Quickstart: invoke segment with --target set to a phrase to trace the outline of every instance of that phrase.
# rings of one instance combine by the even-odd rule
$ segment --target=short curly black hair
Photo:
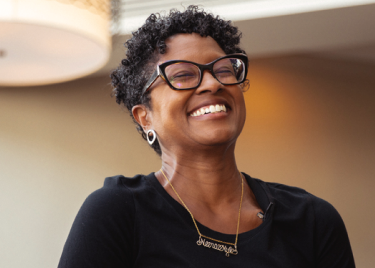
[[[203,37],[209,36],[213,38],[223,50],[226,54],[237,53],[242,53],[247,54],[239,46],[241,34],[237,27],[233,26],[230,21],[226,21],[214,15],[205,12],[197,6],[191,5],[183,12],[173,9],[167,15],[163,16],[158,13],[150,15],[143,26],[136,31],[132,33],[132,38],[126,41],[125,46],[127,48],[126,59],[122,60],[120,66],[112,72],[110,76],[112,81],[113,93],[118,104],[122,103],[127,107],[139,133],[146,141],[146,134],[141,127],[135,120],[132,114],[132,108],[136,105],[142,104],[151,109],[150,101],[150,97],[148,93],[142,94],[142,90],[154,70],[160,54],[166,53],[166,46],[165,42],[167,38],[180,33],[195,33],[199,34]],[[156,139],[151,147],[161,156],[161,151],[159,143]]]

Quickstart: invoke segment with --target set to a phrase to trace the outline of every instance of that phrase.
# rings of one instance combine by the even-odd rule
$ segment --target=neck
[[[190,153],[185,150],[180,153],[173,153],[167,150],[163,150],[162,161],[162,168],[165,174],[181,197],[183,199],[200,202],[198,203],[209,207],[218,207],[219,204],[233,202],[238,200],[241,189],[241,179],[236,165],[234,153],[234,145],[220,150],[218,148],[205,151],[195,152]],[[166,189],[169,187],[167,182],[162,175],[157,173],[158,179]]]

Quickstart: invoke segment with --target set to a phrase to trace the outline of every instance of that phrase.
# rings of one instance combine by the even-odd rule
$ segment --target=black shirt
[[[225,256],[223,252],[197,245],[198,235],[188,211],[169,195],[160,184],[152,172],[149,176],[139,175],[132,178],[117,176],[106,178],[104,186],[90,195],[83,204],[74,222],[63,251],[58,268],[106,267],[110,268],[143,267],[205,267],[300,268],[316,267],[321,268],[351,268],[355,267],[348,236],[343,222],[339,214],[329,203],[299,188],[273,183],[269,183],[244,175],[261,208],[265,213],[262,224],[256,228],[238,235],[238,255]],[[235,240],[235,236],[216,232],[197,222],[201,233],[219,240],[231,242]]]

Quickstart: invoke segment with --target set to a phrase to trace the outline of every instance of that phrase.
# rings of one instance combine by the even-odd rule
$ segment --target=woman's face
[[[163,79],[159,77],[150,89],[152,110],[147,112],[150,123],[150,127],[156,131],[162,150],[165,148],[174,148],[170,146],[179,146],[183,148],[192,148],[197,149],[196,145],[204,147],[221,144],[230,144],[235,142],[241,131],[245,123],[246,112],[243,93],[239,85],[224,86],[217,81],[209,71],[204,71],[201,85],[196,89],[176,91],[171,89]],[[207,64],[218,58],[226,55],[216,42],[210,37],[203,37],[194,33],[192,34],[180,34],[170,37],[166,42],[167,48],[166,53],[161,55],[158,64],[171,60],[186,60],[201,64]],[[225,105],[227,112],[220,112],[204,114],[199,116],[191,116],[197,111],[203,109],[210,108],[211,105]]]

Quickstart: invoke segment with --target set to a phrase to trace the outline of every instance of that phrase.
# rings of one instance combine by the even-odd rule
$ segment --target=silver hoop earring
[[[156,132],[154,130],[150,129],[151,130],[148,130],[146,134],[148,143],[151,145],[153,144],[156,139]],[[152,140],[150,140],[149,132],[150,133],[152,133]]]

